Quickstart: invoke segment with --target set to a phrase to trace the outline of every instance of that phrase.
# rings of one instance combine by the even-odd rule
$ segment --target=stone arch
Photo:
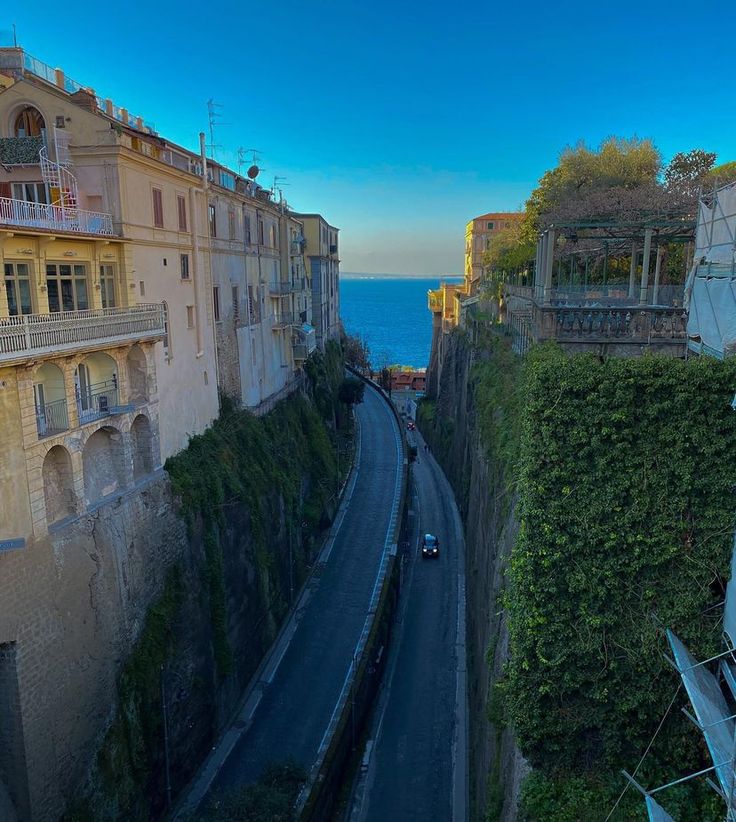
[[[80,361],[75,370],[75,386],[80,423],[85,423],[106,416],[112,408],[119,405],[118,390],[118,364],[114,358],[104,352],[95,352],[86,356]]]
[[[143,414],[137,416],[133,422],[130,430],[133,459],[133,475],[136,480],[151,473],[153,469],[152,440],[152,433],[150,420]]]
[[[46,511],[47,524],[51,524],[76,513],[76,506],[73,485],[73,472],[70,454],[63,446],[55,445],[47,453],[42,464],[42,473]]]
[[[148,368],[147,359],[145,353],[140,346],[136,344],[129,351],[127,355],[127,367],[129,394],[129,402],[136,404],[145,402],[149,399],[148,382]]]
[[[85,443],[82,454],[85,498],[87,506],[126,487],[126,465],[124,444],[121,432],[111,426],[105,426],[92,433]]]
[[[12,111],[10,121],[10,137],[36,137],[43,136],[46,130],[46,125],[44,117],[35,105],[26,104]]]

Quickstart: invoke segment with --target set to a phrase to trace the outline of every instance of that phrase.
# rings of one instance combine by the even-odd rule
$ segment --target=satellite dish
[[[250,179],[255,179],[258,175],[260,171],[259,167],[254,164],[248,168],[247,174]]]

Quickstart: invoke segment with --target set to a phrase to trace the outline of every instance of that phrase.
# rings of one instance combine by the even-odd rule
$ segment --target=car
[[[422,539],[421,546],[422,558],[432,557],[439,558],[439,541],[437,537],[431,534],[425,534]]]
[[[413,420],[409,420],[407,424],[407,429],[410,431],[414,431],[416,427],[415,423]]]

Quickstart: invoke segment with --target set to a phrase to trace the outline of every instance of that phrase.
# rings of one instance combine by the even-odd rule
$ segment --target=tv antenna
[[[286,177],[282,176],[274,175],[271,191],[274,195],[278,185],[278,190],[287,185],[288,185]]]
[[[230,125],[219,119],[221,115],[218,109],[223,108],[223,104],[217,103],[211,97],[207,102],[209,130],[210,134],[210,149],[213,159],[216,159],[216,149],[222,147],[215,143],[215,126],[224,125]]]

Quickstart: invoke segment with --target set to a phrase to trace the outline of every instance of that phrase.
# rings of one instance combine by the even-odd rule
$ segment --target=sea
[[[371,363],[375,369],[390,363],[420,368],[428,367],[432,335],[432,315],[427,308],[427,290],[439,288],[440,282],[462,282],[462,277],[423,277],[374,274],[340,273],[340,312],[346,333],[364,338],[369,348]]]

